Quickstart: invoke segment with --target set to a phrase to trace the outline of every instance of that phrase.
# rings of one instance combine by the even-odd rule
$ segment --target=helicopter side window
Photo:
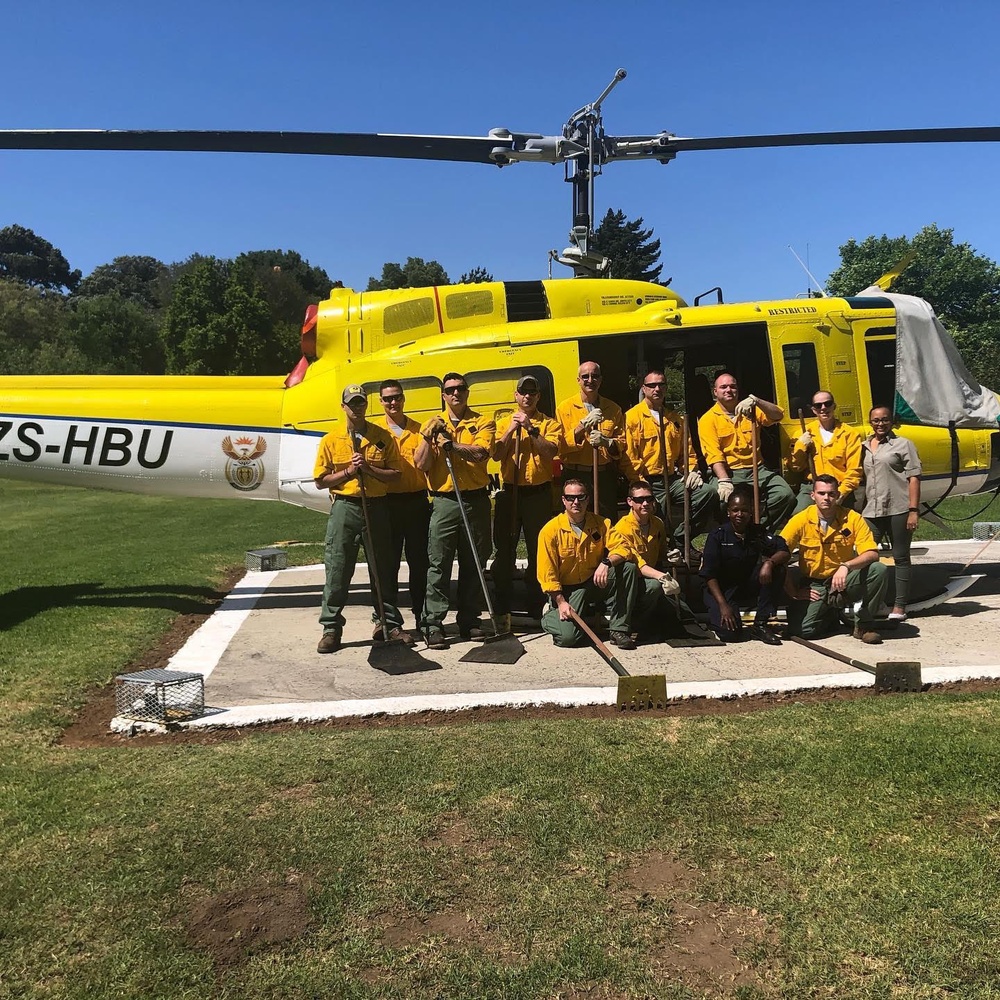
[[[815,393],[820,388],[818,368],[815,345],[808,343],[783,345],[782,350],[785,371],[787,395],[789,406],[786,416],[794,419],[801,409],[806,415],[811,415],[810,403]]]
[[[889,337],[884,339],[866,340],[865,344],[867,359],[872,405],[883,405],[894,408],[896,376],[896,344],[895,337]]]

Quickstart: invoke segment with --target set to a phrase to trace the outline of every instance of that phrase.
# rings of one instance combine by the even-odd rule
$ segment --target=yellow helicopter
[[[99,131],[0,131],[0,149],[184,150],[322,154],[453,160],[504,166],[520,162],[561,163],[572,187],[573,221],[569,246],[558,259],[575,271],[572,279],[485,283],[371,292],[334,288],[329,298],[308,310],[302,333],[302,358],[288,377],[178,376],[0,376],[0,476],[156,494],[278,500],[326,511],[329,499],[310,480],[318,439],[341,421],[340,392],[345,384],[362,384],[375,405],[382,379],[396,378],[407,390],[408,412],[419,418],[440,411],[441,376],[452,370],[467,374],[473,408],[493,415],[511,409],[516,380],[528,371],[538,379],[545,411],[577,392],[576,372],[583,359],[602,364],[603,394],[631,406],[637,379],[653,366],[669,372],[677,406],[696,417],[711,405],[710,374],[723,366],[735,372],[743,386],[780,404],[786,419],[764,440],[765,458],[786,468],[800,412],[820,386],[834,393],[842,420],[863,425],[872,404],[891,403],[924,462],[924,506],[942,496],[975,493],[1000,485],[1000,405],[995,394],[977,384],[926,303],[890,295],[891,274],[857,297],[725,303],[719,288],[688,302],[662,285],[606,277],[610,263],[593,248],[594,182],[606,164],[624,160],[671,161],[679,152],[737,148],[870,143],[998,141],[1000,128],[959,128],[688,138],[668,134],[616,137],[604,133],[601,102],[626,75],[621,69],[597,99],[574,112],[558,136],[495,129],[481,137],[314,133]]]

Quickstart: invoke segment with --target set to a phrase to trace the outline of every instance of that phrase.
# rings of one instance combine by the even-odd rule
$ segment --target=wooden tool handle
[[[626,669],[611,653],[605,645],[575,610],[572,605],[568,605],[571,617],[580,629],[586,634],[597,650],[620,677],[630,676]]]

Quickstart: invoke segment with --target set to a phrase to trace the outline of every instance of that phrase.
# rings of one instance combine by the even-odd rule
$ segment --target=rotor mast
[[[570,244],[557,259],[560,263],[572,267],[576,277],[602,276],[607,270],[611,262],[591,248],[595,207],[595,179],[601,172],[607,151],[601,111],[602,102],[627,75],[625,69],[619,67],[612,80],[593,103],[585,105],[572,114],[562,131],[563,137],[580,151],[568,155],[564,162],[565,180],[572,185],[572,226],[568,236]]]

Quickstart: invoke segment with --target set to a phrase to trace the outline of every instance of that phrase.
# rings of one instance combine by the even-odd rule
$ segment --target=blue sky
[[[686,136],[856,129],[1000,124],[999,4],[979,2],[654,2],[591,3],[432,4],[181,0],[168,5],[36,1],[6,19],[0,47],[5,84],[0,106],[1,128],[232,128],[483,135],[493,126],[555,134],[574,109],[596,98],[620,65],[630,74],[603,105],[609,134],[651,134],[663,129]],[[386,260],[439,259],[453,278],[481,263],[499,279],[543,277],[548,249],[566,246],[571,201],[559,167],[521,163],[510,168],[370,159],[237,154],[0,152],[0,226],[20,222],[51,241],[84,273],[120,254],[149,254],[169,262],[198,253],[231,256],[248,249],[293,248],[349,286],[362,287]],[[1000,144],[948,146],[847,147],[682,153],[672,164],[609,164],[597,190],[598,218],[609,206],[643,218],[662,241],[663,274],[686,299],[719,284],[729,300],[795,296],[808,282],[787,247],[792,245],[821,281],[839,262],[838,245],[871,234],[912,235],[927,223],[954,228],[956,239],[1000,260],[996,183],[1000,172]]]

